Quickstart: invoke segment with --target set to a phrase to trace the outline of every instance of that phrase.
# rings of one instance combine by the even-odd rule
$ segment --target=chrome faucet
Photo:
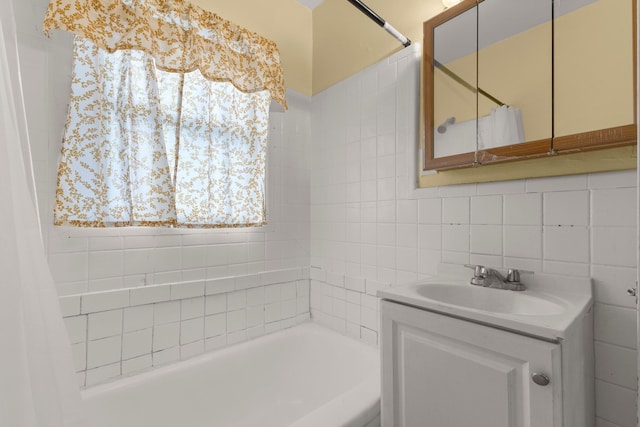
[[[471,265],[465,264],[465,267],[470,268],[474,270],[474,275],[469,282],[473,285],[491,288],[518,291],[522,291],[526,289],[525,285],[520,282],[520,274],[523,273],[534,274],[530,271],[513,269],[508,269],[507,276],[506,278],[497,270],[480,265]]]

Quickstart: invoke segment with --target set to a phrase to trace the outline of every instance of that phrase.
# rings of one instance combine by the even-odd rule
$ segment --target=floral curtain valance
[[[51,0],[44,21],[43,30],[47,35],[54,29],[66,30],[86,39],[111,53],[122,49],[142,50],[153,56],[156,68],[166,71],[186,73],[198,70],[207,80],[231,83],[242,92],[251,93],[266,90],[277,101],[286,108],[284,81],[278,49],[274,42],[187,2],[183,0]]]

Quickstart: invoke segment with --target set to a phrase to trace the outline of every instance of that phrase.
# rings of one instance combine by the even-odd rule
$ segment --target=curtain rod
[[[475,93],[479,93],[498,105],[501,106],[507,105],[490,94],[479,87],[474,87],[437,60],[434,59],[433,62],[434,67],[441,70],[447,75],[467,89]]]
[[[383,19],[360,0],[348,0],[351,4],[357,8],[380,26],[400,42],[404,47],[408,47],[412,43],[409,39],[403,35],[391,25]]]

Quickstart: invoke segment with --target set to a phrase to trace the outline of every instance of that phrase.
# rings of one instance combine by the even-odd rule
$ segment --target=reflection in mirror
[[[493,95],[494,99],[484,96],[478,96],[478,148],[488,152],[481,153],[478,159],[480,163],[500,157],[514,155],[512,151],[490,149],[540,140],[541,144],[530,145],[526,154],[549,152],[552,133],[552,7],[551,0],[484,0],[478,4],[478,87]],[[495,98],[507,105],[496,105]]]
[[[477,111],[476,90],[477,68],[477,11],[475,7],[439,25],[433,31],[433,90],[434,104],[433,117],[434,127],[432,131],[433,143],[433,157],[438,158],[476,151]]]
[[[554,67],[555,80],[554,113],[554,149],[570,149],[576,146],[567,135],[582,134],[578,142],[582,145],[601,142],[601,137],[616,138],[618,134],[635,133],[634,68],[635,37],[634,18],[636,12],[633,0],[564,0],[555,4]],[[596,135],[585,134],[598,130]]]
[[[424,58],[425,170],[438,170],[634,144],[637,138],[636,113],[636,28],[637,0],[464,0],[424,23]]]
[[[425,23],[425,36],[429,30],[433,32],[433,81],[426,81],[433,84],[433,126],[427,134],[427,166],[439,167],[462,166],[524,156],[546,154],[551,150],[552,124],[552,0],[481,0],[465,2],[458,11],[452,10],[446,19],[436,19]],[[434,147],[429,153],[430,142]],[[428,115],[425,122],[429,124]]]

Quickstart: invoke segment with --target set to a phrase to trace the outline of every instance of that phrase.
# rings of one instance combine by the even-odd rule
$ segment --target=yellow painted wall
[[[521,112],[526,142],[552,137],[552,50],[551,23],[544,23],[515,36],[487,47],[478,52],[479,63],[478,78],[478,86],[507,104],[519,108]],[[479,100],[479,116],[487,116],[496,105],[482,96]]]
[[[297,0],[190,0],[195,4],[276,42],[280,50],[286,86],[306,95],[313,95],[372,65],[402,48],[401,44],[353,6],[346,0],[324,0],[313,12]],[[422,43],[422,23],[443,10],[441,0],[365,0],[366,4],[411,40]]]
[[[305,95],[312,95],[312,11],[296,0],[191,0],[192,3],[217,14],[223,18],[231,21],[276,42],[280,51],[286,87],[293,89]]]
[[[629,124],[634,121],[633,62],[632,2],[628,0],[598,0],[598,1],[557,19],[555,27],[555,66],[554,135],[560,136]]]
[[[524,160],[457,169],[439,172],[435,174],[420,176],[418,185],[422,188],[461,184],[511,180],[555,176],[622,170],[635,169],[637,164],[637,145],[600,150],[584,152],[533,159]]]
[[[394,52],[403,48],[399,42],[353,6],[346,0],[326,0],[315,9],[313,15],[313,93],[317,93],[368,67],[387,57]],[[365,0],[365,4],[412,41],[422,43],[422,26],[424,22],[442,11],[443,7],[440,0]]]

